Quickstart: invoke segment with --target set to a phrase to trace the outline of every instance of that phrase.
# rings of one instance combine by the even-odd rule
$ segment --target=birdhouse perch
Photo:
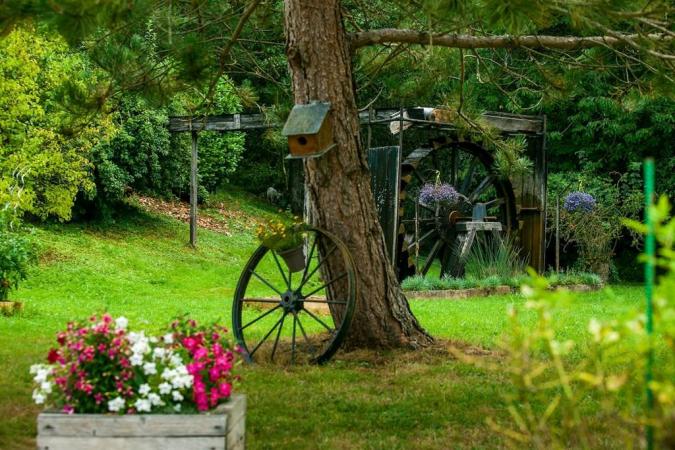
[[[321,156],[335,145],[333,141],[333,133],[330,118],[330,112],[331,104],[328,102],[322,102],[314,101],[308,104],[296,104],[291,111],[282,131],[283,136],[287,136],[290,154],[287,158],[308,158]]]

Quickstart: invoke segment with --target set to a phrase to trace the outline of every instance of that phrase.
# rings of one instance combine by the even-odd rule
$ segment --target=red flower
[[[51,348],[48,353],[47,359],[50,364],[53,364],[57,362],[57,361],[61,361],[62,359],[58,350]]]

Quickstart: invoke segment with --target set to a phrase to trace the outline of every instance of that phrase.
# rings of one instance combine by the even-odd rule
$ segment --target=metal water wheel
[[[311,228],[305,233],[303,249],[305,264],[299,271],[293,272],[279,253],[261,245],[253,254],[242,272],[235,293],[232,311],[234,334],[248,361],[269,361],[284,364],[307,363],[324,363],[329,360],[341,345],[349,329],[355,308],[356,296],[356,269],[350,253],[345,245],[331,233],[317,228]]]
[[[458,245],[463,242],[457,237],[473,227],[483,230],[508,234],[517,228],[516,210],[513,189],[509,180],[499,176],[495,168],[494,159],[488,151],[476,143],[437,139],[429,147],[416,149],[405,158],[401,165],[400,208],[401,220],[399,230],[397,260],[400,279],[416,274],[426,275],[436,269],[439,275],[461,275],[463,268],[459,255]],[[419,190],[427,183],[449,183],[465,198],[451,208],[441,208],[428,205],[419,200]]]

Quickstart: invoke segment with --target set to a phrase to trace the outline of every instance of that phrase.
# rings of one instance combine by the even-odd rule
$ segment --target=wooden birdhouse
[[[286,122],[282,131],[283,135],[287,136],[290,153],[289,158],[307,158],[320,156],[335,146],[333,139],[333,133],[330,118],[330,112],[331,104],[328,102],[321,102],[315,101],[308,104],[299,104],[294,106]]]

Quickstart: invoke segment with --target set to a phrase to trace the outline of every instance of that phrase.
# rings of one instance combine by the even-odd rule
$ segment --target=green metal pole
[[[646,260],[645,267],[646,320],[646,330],[649,342],[645,374],[648,420],[651,420],[653,416],[654,400],[653,392],[649,386],[653,377],[653,352],[652,345],[653,323],[653,310],[652,305],[653,287],[655,279],[655,232],[653,219],[651,211],[653,203],[654,189],[654,160],[651,158],[647,158],[644,164],[645,194],[645,220],[647,231],[645,245]],[[652,425],[648,424],[646,428],[646,440],[648,450],[654,449],[654,430]]]

